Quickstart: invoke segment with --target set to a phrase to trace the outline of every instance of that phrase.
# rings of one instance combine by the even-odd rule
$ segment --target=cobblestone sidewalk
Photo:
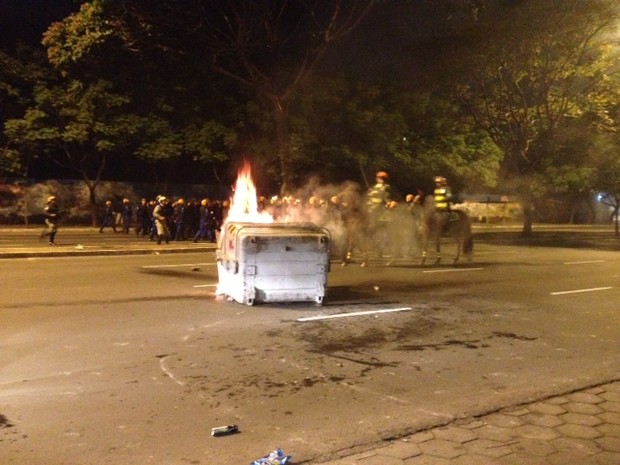
[[[397,440],[374,450],[329,462],[323,465],[620,465],[620,382],[607,384],[517,407],[509,408],[477,418],[456,421],[449,425],[428,430]]]

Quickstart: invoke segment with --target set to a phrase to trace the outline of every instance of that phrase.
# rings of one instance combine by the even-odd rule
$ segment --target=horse
[[[338,196],[341,207],[341,219],[343,230],[344,245],[341,266],[347,266],[351,261],[354,253],[358,253],[361,258],[360,266],[367,266],[371,254],[383,258],[384,250],[388,245],[387,219],[383,213],[388,209],[384,206],[370,207],[366,201],[366,196],[362,194],[359,185],[349,181]]]
[[[434,263],[439,264],[441,260],[441,236],[448,236],[452,238],[456,245],[456,254],[453,260],[454,264],[458,263],[462,253],[470,261],[472,260],[473,248],[473,238],[471,230],[471,222],[466,212],[458,209],[454,209],[448,212],[440,212],[436,210],[433,196],[429,195],[424,200],[423,204],[417,205],[414,211],[414,215],[419,233],[422,239],[422,259],[421,263],[424,264],[428,256],[428,247],[429,243],[434,243],[437,256]]]

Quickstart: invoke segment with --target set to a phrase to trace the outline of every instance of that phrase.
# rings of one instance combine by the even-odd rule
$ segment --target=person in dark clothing
[[[193,240],[195,242],[206,239],[207,235],[207,218],[209,211],[209,200],[204,198],[201,202],[199,218],[199,226]]]
[[[175,204],[173,210],[173,219],[175,231],[174,240],[177,241],[182,241],[186,239],[185,234],[185,222],[186,210],[185,201],[183,198],[179,198]]]
[[[45,222],[47,229],[42,232],[40,238],[49,237],[49,245],[56,245],[55,241],[55,237],[57,233],[57,229],[59,212],[59,208],[56,202],[56,196],[49,196],[47,200],[46,204],[44,208]]]
[[[133,214],[133,210],[128,198],[124,198],[122,202],[121,209],[121,215],[123,227],[123,233],[128,235],[130,227]]]
[[[106,227],[111,227],[116,234],[115,214],[112,203],[109,199],[105,204],[105,208],[100,229],[99,230],[100,233],[103,233],[103,229]]]
[[[215,204],[208,199],[204,199],[201,201],[200,214],[200,219],[199,228],[194,238],[194,242],[198,242],[200,240],[206,240],[212,243],[216,241],[216,231],[219,227],[219,223],[217,219],[217,214],[214,208]]]
[[[153,214],[154,210],[158,203],[159,195],[156,200],[150,200],[148,204],[148,208],[150,224],[148,233],[149,237],[149,241],[152,241],[157,234],[156,221]]]
[[[152,222],[149,211],[147,199],[142,197],[140,205],[136,207],[136,226],[135,230],[136,236],[144,236],[149,233],[151,228]]]

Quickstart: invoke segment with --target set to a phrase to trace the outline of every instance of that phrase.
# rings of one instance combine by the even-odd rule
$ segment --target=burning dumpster
[[[326,294],[327,274],[329,270],[329,260],[330,238],[329,232],[313,223],[262,223],[228,222],[222,228],[217,255],[217,263],[219,283],[217,294],[225,295],[240,303],[251,305],[258,303],[270,302],[313,301],[321,305]]]

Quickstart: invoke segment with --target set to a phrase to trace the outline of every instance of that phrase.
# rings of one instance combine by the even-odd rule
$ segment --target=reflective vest
[[[368,191],[368,201],[367,203],[369,210],[373,211],[385,206],[390,199],[390,188],[389,184],[383,183],[377,183]]]
[[[451,192],[449,187],[445,186],[441,187],[436,187],[433,194],[434,195],[435,207],[437,211],[450,211],[450,206]]]

